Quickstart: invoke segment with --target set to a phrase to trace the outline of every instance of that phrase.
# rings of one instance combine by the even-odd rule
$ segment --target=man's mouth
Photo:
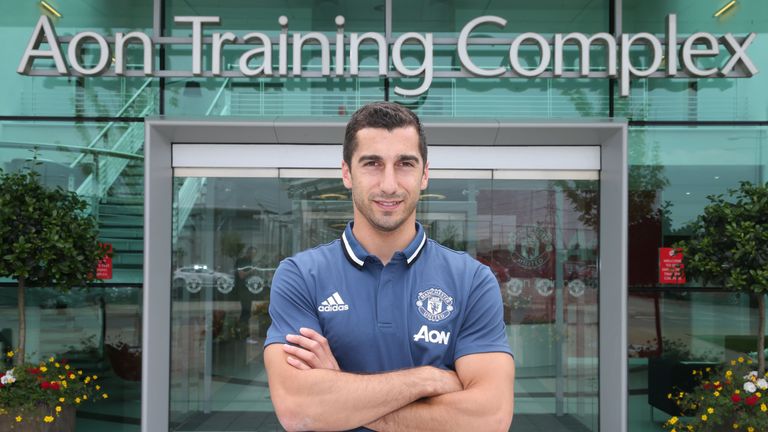
[[[381,208],[387,210],[396,209],[402,202],[402,200],[374,200],[375,203]]]

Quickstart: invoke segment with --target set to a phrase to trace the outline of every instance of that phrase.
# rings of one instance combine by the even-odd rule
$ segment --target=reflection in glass
[[[323,170],[307,170],[305,177],[202,178],[182,177],[175,178],[175,228],[172,299],[171,429],[183,431],[201,430],[219,422],[247,422],[259,431],[278,428],[269,396],[262,358],[263,343],[269,322],[268,307],[271,278],[280,260],[308,248],[338,239],[352,216],[351,195],[338,178],[328,178]],[[446,246],[467,252],[490,267],[500,283],[509,340],[515,354],[518,373],[516,415],[512,430],[526,431],[526,425],[540,417],[550,420],[554,431],[596,431],[598,422],[597,351],[598,322],[597,307],[597,225],[589,222],[597,211],[597,180],[566,181],[477,178],[473,179],[442,178],[436,169],[428,189],[423,192],[416,214],[430,237]],[[565,191],[582,191],[586,198],[577,204]]]

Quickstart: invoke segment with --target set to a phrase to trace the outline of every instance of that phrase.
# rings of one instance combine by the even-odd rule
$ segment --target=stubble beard
[[[371,227],[379,231],[389,233],[393,232],[402,227],[403,225],[415,211],[416,205],[416,201],[409,201],[406,196],[385,197],[377,196],[364,197],[353,192],[353,201],[355,208],[366,220]],[[392,212],[385,212],[382,216],[375,208],[374,199],[384,199],[382,200],[393,199],[402,200],[401,209],[398,209],[399,214]],[[388,217],[386,213],[391,213]]]

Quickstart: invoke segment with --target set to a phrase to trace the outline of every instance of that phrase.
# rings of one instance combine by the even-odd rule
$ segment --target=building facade
[[[666,274],[662,249],[690,236],[690,226],[712,196],[745,182],[766,183],[768,133],[768,3],[745,0],[545,0],[535,3],[516,1],[295,0],[275,2],[144,0],[121,4],[101,0],[20,2],[0,0],[0,59],[0,160],[5,171],[19,170],[35,156],[45,184],[75,191],[89,201],[103,240],[114,248],[110,279],[64,294],[45,287],[28,288],[27,351],[37,356],[64,355],[102,376],[111,399],[78,409],[78,430],[253,430],[280,430],[269,397],[261,356],[272,275],[281,258],[339,237],[353,210],[349,194],[340,181],[341,140],[348,115],[367,102],[386,99],[409,106],[425,120],[430,148],[431,180],[419,203],[418,216],[431,238],[487,263],[499,280],[509,338],[517,363],[515,420],[510,430],[655,431],[668,416],[666,375],[681,361],[716,362],[731,358],[757,329],[757,309],[747,296]],[[16,291],[8,288],[0,299],[0,341],[7,350],[17,341]]]

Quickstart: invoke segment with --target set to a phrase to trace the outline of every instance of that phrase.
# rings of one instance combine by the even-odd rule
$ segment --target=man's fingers
[[[319,349],[322,349],[324,354],[324,358],[329,359],[329,366],[332,368],[338,369],[338,365],[334,357],[327,339],[321,334],[310,328],[303,327],[299,329],[301,335],[312,340],[319,344]],[[314,346],[310,349],[314,350]]]
[[[327,343],[327,339],[319,333],[314,330],[310,328],[303,327],[298,331],[304,336],[320,343]]]
[[[319,357],[311,351],[287,344],[283,346],[284,351],[289,354],[289,357],[293,357],[303,362],[311,368],[315,368],[320,367]]]
[[[308,370],[313,369],[310,367],[305,363],[292,356],[288,356],[286,360],[290,365],[298,369],[303,370]]]
[[[339,370],[338,364],[328,344],[327,339],[317,332],[309,328],[300,328],[301,335],[286,335],[286,339],[292,349],[283,348],[290,354],[305,362],[310,368],[319,368]]]

